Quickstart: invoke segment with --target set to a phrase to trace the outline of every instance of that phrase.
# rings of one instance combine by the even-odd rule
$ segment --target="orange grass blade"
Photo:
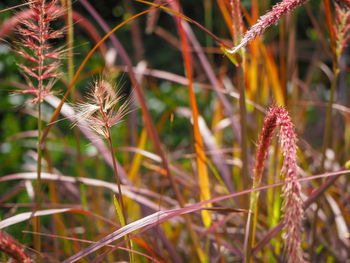
[[[196,21],[170,8],[166,7],[162,5],[155,4],[151,2],[143,0],[134,0],[136,1],[153,6],[157,7],[155,8],[160,8],[173,14],[189,22],[194,24],[211,37],[221,46],[227,47],[227,45],[221,41],[221,39],[211,32],[204,27]]]
[[[195,142],[196,158],[198,172],[200,192],[200,200],[202,201],[209,200],[211,197],[209,184],[209,180],[207,168],[205,160],[207,159],[204,150],[204,144],[200,133],[198,121],[199,113],[196,100],[195,95],[193,88],[193,83],[188,46],[187,40],[182,25],[182,21],[178,20],[178,26],[183,46],[183,53],[185,64],[186,71],[189,82],[189,89],[190,101],[193,117],[193,129]],[[202,219],[205,226],[209,228],[211,224],[210,212],[206,210],[202,210]],[[206,208],[207,207],[211,207],[211,204],[207,204]]]
[[[131,167],[128,173],[128,175],[129,179],[133,182],[138,186],[139,186],[141,182],[139,177],[137,177],[141,164],[142,159],[143,157],[140,153],[136,153],[132,162]],[[144,128],[141,133],[140,140],[139,138],[139,143],[137,148],[140,150],[144,150],[147,140],[147,130]]]
[[[217,0],[217,3],[223,16],[225,22],[229,31],[230,35],[233,36],[233,32],[232,27],[233,22],[231,17],[230,12],[227,8],[224,1],[222,0]]]
[[[334,26],[332,17],[332,13],[330,7],[330,1],[328,0],[323,0],[325,11],[327,26],[329,31],[331,42],[331,47],[333,56],[333,60],[334,60],[333,64],[337,64],[337,60],[336,43],[336,38],[334,30]]]
[[[170,8],[160,5],[147,1],[141,0],[135,0],[138,2],[150,5],[155,7],[158,8],[164,9],[164,10],[176,15],[182,18],[183,19],[188,21],[191,22],[191,20],[185,16],[178,12]]]
[[[59,114],[64,102],[65,101],[77,80],[84,67],[89,59],[97,48],[111,35],[122,26],[136,18],[151,11],[155,9],[156,8],[152,8],[147,10],[146,10],[139,13],[127,19],[115,27],[108,33],[92,48],[79,67],[74,76],[69,86],[60,103],[52,115],[48,125],[42,135],[41,139],[42,143],[48,134]]]

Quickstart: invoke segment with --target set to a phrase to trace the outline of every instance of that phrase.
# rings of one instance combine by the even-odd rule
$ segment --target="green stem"
[[[39,99],[38,106],[38,135],[37,156],[37,176],[36,197],[36,202],[35,211],[39,211],[41,206],[41,166],[42,152],[41,147],[42,149],[41,138],[42,123],[41,120],[41,103]],[[34,235],[34,241],[35,249],[40,252],[41,250],[41,239],[40,235]],[[34,220],[34,232],[39,232],[40,234],[40,217],[36,216]],[[40,262],[41,261],[40,256],[39,254],[36,261]],[[39,96],[40,98],[41,94],[39,91]]]
[[[43,52],[45,42],[44,35],[44,13],[45,3],[43,0],[40,4],[40,20],[38,21],[39,29],[39,38],[38,61],[38,74],[39,78],[38,83],[38,136],[37,155],[38,153],[37,162],[37,176],[36,199],[36,205],[35,210],[39,212],[41,205],[41,171],[42,149],[42,144],[41,137],[42,127],[41,114],[42,106],[41,108],[42,98],[42,92],[44,88],[43,81],[43,77],[42,77],[44,66],[44,61]],[[41,239],[40,235],[35,235],[34,242],[34,246],[36,250],[40,253],[41,250]],[[40,233],[41,231],[40,221],[40,217],[38,215],[34,221],[34,231]],[[40,254],[39,253],[37,257],[37,262],[41,262]]]
[[[119,196],[118,201],[120,208],[121,206],[121,211],[122,211],[120,220],[122,225],[127,225],[127,220],[123,197],[121,188],[121,184],[119,176],[117,171],[117,167],[115,153],[112,142],[111,135],[110,127],[106,125],[107,131],[107,133],[110,150],[113,166],[114,173],[117,183]],[[128,248],[132,250],[132,240],[130,239],[127,244]],[[129,258],[130,262],[133,262],[133,256],[132,252],[129,252]],[[128,235],[124,238],[127,240],[130,236]]]
[[[326,150],[329,144],[331,133],[332,108],[333,106],[334,97],[336,86],[337,80],[339,73],[339,69],[336,63],[333,67],[334,75],[332,81],[329,101],[328,102],[326,118],[325,125],[325,131],[323,140],[322,153],[321,168],[321,172],[324,172],[325,170]],[[318,218],[318,214],[320,207],[320,200],[318,200],[317,205],[317,207],[314,214],[313,222],[311,236],[312,236],[311,245],[310,261],[311,263],[314,257],[314,249],[316,237],[316,225]]]
[[[68,62],[68,83],[72,82],[74,75],[74,56],[73,52],[74,34],[73,20],[72,7],[72,0],[66,0],[67,18],[67,24],[68,28],[67,33],[67,48],[68,46],[67,52],[68,58],[67,56]],[[77,155],[77,172],[78,176],[82,177],[86,177],[83,169],[83,165],[81,152],[80,147],[80,135],[79,130],[75,125],[74,129],[74,133],[76,145]],[[81,194],[81,198],[83,207],[87,207],[86,197],[85,186],[84,184],[80,184]],[[71,90],[73,104],[77,103],[76,102],[75,86],[73,83],[72,88],[72,92]]]
[[[332,128],[331,124],[332,116],[332,112],[334,97],[335,92],[336,88],[337,80],[339,73],[339,69],[336,64],[333,69],[334,73],[334,74],[331,86],[330,97],[328,102],[326,119],[325,124],[325,131],[323,141],[322,152],[321,171],[324,172],[324,168],[326,156],[326,150],[329,144],[329,142],[331,134],[331,128]]]
[[[107,127],[108,133],[108,139],[110,150],[113,166],[114,174],[117,182],[119,198],[118,199],[120,206],[121,207],[123,216],[126,223],[127,225],[126,219],[126,215],[124,205],[123,197],[121,187],[120,179],[118,175],[114,149],[113,147],[111,138],[110,133],[110,129],[111,128]]]
[[[242,166],[241,175],[243,182],[243,189],[248,189],[250,181],[248,174],[248,151],[247,128],[247,117],[245,97],[245,82],[244,78],[245,74],[245,51],[243,48],[240,53],[241,58],[241,62],[237,69],[237,87],[239,91],[239,113],[240,117],[241,139],[241,154]],[[242,27],[242,19],[240,6],[240,2],[237,0],[231,0],[233,25],[232,24],[233,36],[233,41],[236,46],[241,41]],[[248,207],[248,197],[244,195],[242,199],[243,203],[243,207]],[[248,249],[251,246],[248,242]],[[250,254],[247,258],[249,259]]]
[[[241,151],[242,167],[243,189],[248,189],[249,185],[248,166],[248,150],[247,127],[247,120],[246,122],[247,116],[245,100],[245,96],[244,73],[244,55],[242,51],[243,56],[242,63],[242,65],[237,68],[237,72],[238,76],[237,87],[238,85],[240,95],[239,100],[239,105],[240,111],[239,109],[241,132]],[[243,200],[247,201],[246,198]]]
[[[250,200],[250,212],[253,216],[250,221],[249,224],[249,229],[247,247],[245,253],[244,262],[247,263],[251,262],[251,254],[252,248],[255,242],[255,233],[257,218],[257,205],[259,197],[259,191],[255,191],[251,193]],[[259,187],[259,183],[254,182],[256,183],[253,184],[253,188]]]

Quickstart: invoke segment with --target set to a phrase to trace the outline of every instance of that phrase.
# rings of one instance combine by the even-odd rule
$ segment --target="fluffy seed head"
[[[113,126],[121,122],[122,120],[128,112],[128,107],[130,103],[130,99],[123,100],[123,96],[121,96],[114,86],[104,79],[100,79],[93,84],[92,90],[87,97],[86,101],[79,103],[76,108],[76,117],[77,121],[83,123],[98,134],[106,138],[110,137],[109,136],[109,129]]]

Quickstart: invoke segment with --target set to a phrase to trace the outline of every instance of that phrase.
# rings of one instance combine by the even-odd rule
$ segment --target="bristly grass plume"
[[[296,180],[298,176],[296,160],[296,137],[294,132],[293,125],[287,111],[282,107],[272,107],[265,118],[262,134],[260,138],[257,153],[253,183],[254,188],[259,186],[261,181],[262,175],[264,168],[264,163],[267,156],[268,148],[274,131],[277,125],[279,128],[280,141],[284,159],[282,172],[285,174],[285,184],[282,190],[283,202],[283,208],[285,224],[285,232],[283,235],[285,242],[286,255],[288,263],[295,263],[304,262],[301,246],[301,237],[303,214],[303,203],[301,197],[301,193],[300,184]],[[253,192],[251,198],[251,208],[256,221],[256,208],[259,192]],[[254,236],[250,238],[254,241]],[[250,229],[254,233],[254,229]]]
[[[283,0],[283,1],[275,5],[272,10],[267,13],[259,18],[258,22],[251,27],[243,36],[240,43],[232,49],[226,51],[232,54],[237,52],[240,48],[244,47],[251,41],[262,34],[265,30],[267,28],[273,24],[277,24],[283,15],[285,15],[293,10],[297,7],[304,4],[310,0]]]
[[[76,108],[76,116],[77,122],[81,121],[85,122],[85,125],[99,135],[107,139],[110,137],[110,128],[115,125],[121,122],[122,120],[128,112],[128,107],[130,103],[129,98],[122,102],[123,98],[113,85],[104,79],[100,79],[94,83],[92,90],[87,97],[85,101],[77,104]]]
[[[20,36],[20,40],[16,52],[28,62],[24,64],[19,62],[19,65],[27,81],[28,89],[21,92],[32,94],[34,97],[31,103],[42,102],[45,97],[51,93],[51,90],[55,81],[60,75],[60,73],[58,69],[60,65],[60,59],[64,51],[61,47],[55,49],[50,42],[51,41],[62,36],[63,34],[63,30],[53,30],[51,27],[51,23],[58,18],[63,15],[64,11],[56,5],[57,1],[35,0],[37,1],[27,1],[32,14],[29,18],[21,21],[21,25],[17,30]]]
[[[337,57],[338,55],[338,58],[345,48],[350,38],[350,9],[347,7],[341,8],[336,2],[335,5],[335,12],[336,22],[334,28],[336,38],[337,50]]]
[[[2,252],[17,262],[27,263],[31,263],[33,261],[26,254],[24,251],[16,241],[9,235],[4,231],[0,230],[0,252]]]

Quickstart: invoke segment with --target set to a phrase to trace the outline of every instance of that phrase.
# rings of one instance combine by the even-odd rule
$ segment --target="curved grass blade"
[[[70,263],[75,262],[105,246],[134,231],[143,229],[132,236],[132,237],[140,234],[147,230],[168,220],[177,216],[191,213],[197,211],[204,209],[202,206],[207,204],[217,202],[231,198],[247,194],[252,192],[265,190],[273,187],[277,187],[281,186],[285,184],[285,182],[281,182],[270,185],[263,186],[234,193],[217,197],[207,201],[201,202],[182,208],[173,209],[165,211],[160,211],[138,220],[128,224],[124,227],[117,230],[103,238],[96,243],[86,248],[64,261],[63,263]],[[296,181],[300,182],[313,180],[318,178],[333,177],[333,178],[342,174],[349,174],[350,170],[344,170],[336,172],[323,174],[302,178],[298,178]],[[280,228],[273,229],[276,235],[283,227],[282,221]],[[307,201],[304,203],[307,204]]]
[[[127,19],[115,27],[100,40],[89,52],[87,56],[86,56],[76,72],[69,86],[60,103],[52,115],[49,123],[42,135],[41,140],[43,142],[51,129],[59,114],[65,100],[67,99],[68,95],[74,86],[79,76],[86,64],[89,59],[98,47],[111,35],[117,30],[132,20],[149,12],[155,9],[153,8],[146,10],[139,13]]]

